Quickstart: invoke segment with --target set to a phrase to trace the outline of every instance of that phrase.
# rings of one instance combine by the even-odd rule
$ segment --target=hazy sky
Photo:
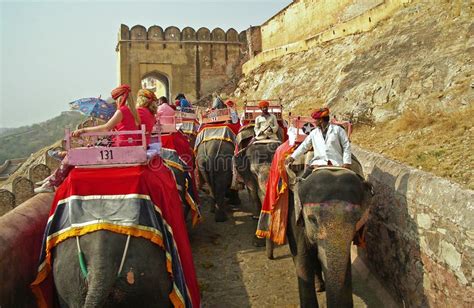
[[[66,1],[0,1],[0,127],[14,127],[31,124],[49,119],[68,109],[68,102],[84,97],[98,96],[107,97],[116,84],[117,77],[115,48],[120,24],[132,25],[141,24],[147,28],[152,25],[160,25],[163,29],[169,26],[176,26],[182,29],[187,25],[197,29],[204,26],[210,29],[221,27],[225,31],[232,27],[239,32],[246,29],[251,25],[259,25],[292,1],[290,0],[231,1],[227,0],[201,1]]]

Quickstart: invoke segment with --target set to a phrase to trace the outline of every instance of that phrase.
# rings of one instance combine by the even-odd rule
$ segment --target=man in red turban
[[[271,139],[278,140],[277,132],[279,128],[277,119],[275,115],[269,113],[268,109],[269,105],[269,101],[259,101],[259,107],[263,113],[255,119],[255,128],[254,126],[255,136],[256,140]]]
[[[316,128],[311,132],[294,152],[292,155],[287,158],[286,162],[290,164],[297,158],[308,151],[312,147],[314,151],[314,157],[311,161],[309,167],[303,176],[310,174],[310,172],[315,167],[326,166],[330,165],[335,166],[341,166],[345,168],[350,168],[351,162],[351,148],[349,140],[344,129],[337,125],[329,123],[330,113],[329,109],[325,107],[316,110],[312,112],[311,117],[316,120]]]

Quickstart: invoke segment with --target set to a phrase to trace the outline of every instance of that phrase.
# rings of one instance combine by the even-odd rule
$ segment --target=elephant
[[[188,216],[191,209],[191,205],[189,203],[186,198],[186,184],[187,178],[191,180],[186,173],[188,172],[192,172],[191,168],[187,166],[186,162],[185,162],[178,156],[177,152],[171,149],[166,148],[162,148],[161,152],[161,156],[164,160],[169,169],[173,172],[176,183],[183,207],[184,218],[186,222]],[[193,185],[193,183],[188,183],[188,185]]]
[[[233,173],[232,162],[235,147],[233,143],[221,140],[211,140],[209,141],[203,142],[197,147],[196,164],[199,171],[199,176],[201,180],[209,184],[211,195],[214,200],[214,207],[215,219],[216,222],[223,222],[227,220],[227,215],[224,210],[225,197],[229,195],[231,204],[239,204],[238,193],[230,189],[232,182]]]
[[[185,172],[173,166],[168,166],[171,170],[173,173],[176,180],[176,182],[178,190],[183,207],[184,218],[186,222],[188,216],[191,209],[190,205],[186,199],[186,177]]]
[[[59,244],[52,250],[54,281],[60,306],[65,307],[172,307],[169,297],[173,284],[167,271],[165,251],[157,245],[146,239],[131,236],[122,271],[118,273],[125,250],[127,236],[103,230],[82,235],[79,239],[81,250],[84,253],[87,265],[88,275],[86,280],[81,271],[78,255],[78,245],[75,238],[70,238]]]
[[[271,142],[269,143],[254,143],[250,145],[242,152],[235,156],[236,169],[242,177],[249,192],[251,199],[255,206],[255,211],[259,214],[266,192],[266,185],[268,178],[273,157],[277,148],[280,144],[280,142]],[[273,244],[270,240],[266,240],[267,256],[269,259],[273,259]],[[254,245],[259,246],[263,246],[263,240],[255,238],[254,241]]]
[[[328,307],[353,307],[352,294],[351,267],[350,251],[351,243],[356,231],[356,225],[368,212],[372,190],[371,185],[354,172],[350,170],[339,168],[318,168],[314,172],[304,179],[299,179],[290,192],[289,203],[287,237],[297,274],[300,302],[300,307],[318,307],[315,284],[323,285],[321,270],[324,274],[327,303]],[[287,166],[288,173],[291,177],[292,172]]]

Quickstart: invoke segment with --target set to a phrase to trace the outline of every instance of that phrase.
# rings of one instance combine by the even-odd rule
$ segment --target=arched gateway
[[[118,83],[126,83],[131,85],[134,94],[142,87],[154,89],[157,95],[163,95],[172,99],[178,93],[184,93],[192,101],[210,93],[221,86],[232,76],[239,65],[243,52],[247,47],[246,32],[237,33],[235,29],[230,29],[226,32],[219,28],[212,30],[201,28],[196,31],[188,26],[181,31],[176,27],[169,27],[164,30],[158,26],[153,26],[148,29],[140,25],[133,26],[130,30],[126,25],[121,25],[116,49],[118,57]]]

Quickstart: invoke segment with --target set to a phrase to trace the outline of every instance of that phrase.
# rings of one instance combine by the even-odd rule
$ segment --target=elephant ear
[[[374,188],[373,184],[368,181],[365,181],[364,179],[363,184],[364,190],[369,193],[372,198],[375,194]]]
[[[291,165],[285,164],[285,168],[288,176],[288,182],[291,190],[294,191],[295,191],[294,187],[297,182],[297,177],[296,173],[292,170]]]

